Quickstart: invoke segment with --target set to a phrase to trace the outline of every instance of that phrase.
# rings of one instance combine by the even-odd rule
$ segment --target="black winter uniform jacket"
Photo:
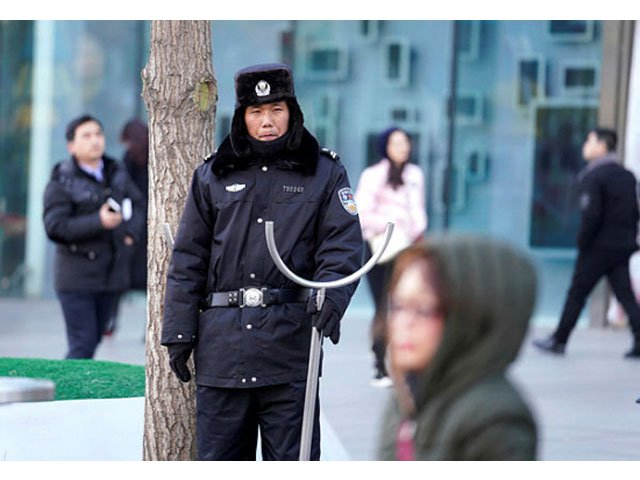
[[[311,323],[304,303],[291,303],[252,308],[216,307],[199,312],[199,302],[209,292],[225,292],[247,287],[296,288],[295,284],[280,273],[268,253],[265,238],[265,221],[274,221],[276,244],[283,260],[291,270],[300,276],[319,281],[333,280],[351,274],[361,266],[363,245],[360,226],[345,168],[338,160],[320,149],[315,139],[305,129],[299,149],[291,152],[286,151],[267,162],[255,156],[236,156],[227,136],[216,155],[196,169],[176,237],[168,274],[161,344],[195,342],[196,384],[215,387],[250,388],[302,380],[306,379]],[[327,290],[325,308],[333,308],[342,316],[356,287],[353,283],[347,287]]]
[[[617,163],[617,158],[614,153],[590,163],[579,175],[580,206],[582,211],[581,222],[577,240],[579,250],[584,251],[594,248],[601,249],[628,249],[632,251],[637,249],[637,231],[639,218],[638,201],[636,186],[637,182],[633,174]]]
[[[103,157],[103,181],[99,182],[81,169],[74,158],[57,164],[46,187],[44,197],[44,225],[48,237],[57,244],[55,264],[55,287],[57,291],[113,292],[127,289],[129,285],[131,254],[134,247],[125,245],[124,238],[128,234],[136,241],[140,240],[146,221],[146,214],[142,195],[130,178],[123,165],[107,157]],[[116,229],[108,230],[102,226],[99,216],[99,209],[109,196],[122,205],[125,198],[130,198],[132,203],[132,217],[127,221],[123,221]]]

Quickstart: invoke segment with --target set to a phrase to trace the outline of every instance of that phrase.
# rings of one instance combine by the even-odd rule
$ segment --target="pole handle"
[[[326,288],[336,288],[345,286],[357,280],[374,267],[386,248],[393,234],[394,224],[388,221],[384,233],[384,242],[381,248],[370,258],[368,262],[355,272],[345,277],[336,280],[323,282],[307,280],[297,275],[290,270],[283,261],[275,244],[274,227],[273,221],[265,221],[265,233],[268,250],[273,260],[277,267],[287,278],[304,287],[317,289]]]

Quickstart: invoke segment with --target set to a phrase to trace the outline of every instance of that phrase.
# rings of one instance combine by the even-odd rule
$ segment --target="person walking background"
[[[148,157],[149,153],[148,128],[146,124],[138,119],[132,119],[126,123],[121,132],[120,139],[126,148],[124,156],[122,161],[131,179],[142,194],[143,203],[141,207],[145,220],[140,239],[135,243],[130,266],[131,268],[129,290],[139,291],[146,294],[147,280],[147,246],[148,236],[147,225],[148,187]],[[109,336],[114,334],[117,328],[120,302],[126,291],[121,291],[115,300],[111,318],[105,330],[105,335]]]
[[[527,404],[506,376],[506,371],[517,356],[526,333],[535,302],[536,276],[531,263],[513,248],[490,239],[475,236],[441,235],[409,248],[400,254],[396,260],[389,286],[389,313],[385,322],[394,394],[384,414],[378,453],[380,460],[535,460],[537,453],[537,429],[536,422]]]
[[[111,315],[119,292],[128,288],[130,280],[130,263],[134,245],[140,240],[145,220],[143,197],[121,164],[105,155],[105,140],[101,123],[92,116],[84,115],[71,121],[66,130],[67,147],[71,157],[55,166],[45,190],[43,220],[47,236],[56,243],[55,272],[55,288],[64,314],[68,344],[67,359],[93,358]]]
[[[120,140],[126,147],[123,162],[128,174],[143,196],[144,202],[143,210],[146,219],[148,200],[148,175],[149,139],[149,133],[147,125],[139,119],[132,119],[126,123],[121,132]],[[140,241],[136,243],[131,268],[131,281],[129,289],[146,292],[147,282],[147,242],[148,234],[145,222]]]
[[[367,275],[370,291],[375,306],[375,310],[370,329],[375,372],[370,384],[383,387],[392,385],[385,364],[386,345],[382,333],[385,308],[384,300],[386,288],[394,258],[400,250],[423,237],[427,227],[427,217],[425,209],[425,184],[423,172],[418,166],[409,162],[412,147],[409,135],[403,129],[391,127],[381,133],[378,139],[378,149],[381,159],[375,164],[365,169],[362,173],[355,193],[365,245],[365,255],[367,259],[379,248],[387,222],[393,222],[395,226],[391,241],[381,260]]]
[[[583,157],[589,163],[578,175],[581,215],[581,221],[577,239],[578,255],[571,283],[560,320],[553,334],[549,338],[533,340],[533,344],[542,351],[555,354],[564,354],[569,337],[575,326],[588,296],[601,278],[606,275],[616,297],[627,314],[633,337],[633,347],[625,354],[626,358],[640,358],[640,309],[631,286],[629,267],[629,259],[638,248],[638,225],[639,217],[637,183],[633,174],[620,165],[620,157],[616,154],[617,136],[612,129],[596,128],[588,132],[582,149]]]

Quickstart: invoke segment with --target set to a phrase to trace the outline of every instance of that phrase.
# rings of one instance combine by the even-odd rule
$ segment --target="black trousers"
[[[594,249],[583,252],[579,252],[570,288],[568,292],[560,322],[554,334],[555,339],[561,343],[566,343],[574,327],[583,308],[587,298],[597,283],[603,276],[607,277],[613,291],[629,318],[629,324],[636,342],[640,344],[640,310],[631,286],[629,271],[629,259],[634,250],[615,250]]]
[[[57,292],[65,320],[68,345],[68,351],[65,358],[70,359],[88,359],[93,358],[97,347],[100,342],[111,315],[117,294],[109,292]]]
[[[299,456],[306,381],[278,385],[245,389],[216,388],[198,385],[196,393],[198,460],[243,460],[252,461],[256,459],[257,437],[259,427],[262,449],[262,460],[298,460]],[[310,460],[320,460],[320,451],[319,399],[317,396],[310,456]]]
[[[386,340],[383,334],[386,313],[387,289],[393,266],[393,260],[383,264],[379,264],[372,268],[367,274],[368,282],[371,294],[375,304],[375,313],[371,323],[372,349],[375,361],[374,366],[378,373],[384,375],[388,375],[385,364]],[[369,243],[365,241],[365,259],[369,259],[372,255]]]

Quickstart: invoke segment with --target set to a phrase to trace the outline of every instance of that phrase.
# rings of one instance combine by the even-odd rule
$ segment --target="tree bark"
[[[163,232],[163,226],[166,222],[174,233],[183,210],[193,171],[205,156],[213,152],[214,124],[217,95],[217,86],[213,71],[210,21],[152,21],[149,61],[142,72],[143,88],[142,94],[148,113],[149,137],[148,282],[147,328],[146,339],[146,379],[143,454],[144,460],[193,460],[196,456],[195,421],[195,386],[193,380],[187,384],[179,382],[170,369],[166,349],[160,346],[160,340],[167,270],[171,251]]]

